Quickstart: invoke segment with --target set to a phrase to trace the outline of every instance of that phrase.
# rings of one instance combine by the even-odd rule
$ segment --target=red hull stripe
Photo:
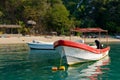
[[[93,53],[98,54],[105,53],[105,52],[110,50],[110,47],[109,46],[103,49],[98,49],[94,48],[82,43],[79,43],[66,40],[59,40],[54,43],[54,48],[60,46],[66,46],[76,48],[82,49]]]

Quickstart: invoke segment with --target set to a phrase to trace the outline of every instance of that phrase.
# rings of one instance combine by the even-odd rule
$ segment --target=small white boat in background
[[[118,39],[120,39],[120,35],[118,35],[114,36]]]
[[[54,49],[53,44],[53,42],[48,42],[38,41],[32,40],[34,41],[30,42],[27,43],[30,49],[41,50],[53,50]]]

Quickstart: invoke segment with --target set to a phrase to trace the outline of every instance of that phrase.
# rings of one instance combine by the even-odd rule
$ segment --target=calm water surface
[[[47,51],[43,50],[38,51],[38,50],[31,51],[23,49],[21,50],[14,50],[12,46],[10,47],[1,48],[0,53],[0,80],[120,80],[120,73],[119,75],[120,69],[120,43],[112,43],[111,45],[110,43],[111,49],[109,56],[108,56],[101,60],[94,62],[92,62],[70,66],[65,65],[63,61],[63,63],[61,63],[60,55],[56,54],[58,53],[52,50]],[[58,66],[63,65],[67,68],[64,70],[60,70],[54,71],[53,72],[52,67],[60,67]],[[10,49],[11,47],[11,50],[7,50]]]

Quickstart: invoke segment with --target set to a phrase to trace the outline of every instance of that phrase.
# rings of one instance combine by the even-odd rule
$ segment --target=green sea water
[[[0,80],[120,80],[120,43],[110,43],[111,49],[109,54],[110,55],[100,60],[99,61],[86,63],[73,65],[71,66],[66,66],[63,61],[63,65],[61,62],[60,55],[58,55],[56,51],[52,50],[34,50],[24,49],[24,46],[17,46],[15,47],[11,45],[9,46],[1,47],[0,45]],[[65,66],[65,70],[57,70],[55,71],[51,69],[54,67],[58,67],[62,65]],[[17,50],[14,49],[17,48]]]

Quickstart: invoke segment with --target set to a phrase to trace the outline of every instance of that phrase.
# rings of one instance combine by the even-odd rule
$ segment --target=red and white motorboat
[[[68,63],[69,65],[78,63],[83,62],[93,61],[98,60],[108,55],[110,48],[109,46],[108,46],[104,48],[103,49],[100,45],[100,43],[97,39],[95,42],[96,42],[96,47],[90,46],[84,43],[75,42],[70,40],[59,40],[55,42],[54,43],[54,48],[61,54],[61,58],[62,57],[66,56],[67,61],[67,65]]]

